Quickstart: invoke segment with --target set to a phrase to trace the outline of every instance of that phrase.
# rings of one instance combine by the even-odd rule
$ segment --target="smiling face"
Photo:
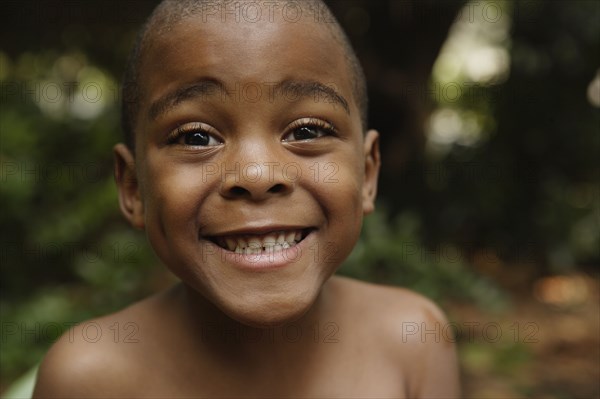
[[[372,211],[379,165],[376,131],[362,132],[360,114],[353,92],[351,75],[342,49],[329,30],[310,20],[293,23],[279,20],[254,23],[186,18],[154,41],[143,57],[140,78],[143,96],[137,117],[135,158],[124,145],[115,146],[117,179],[122,210],[133,225],[145,229],[156,254],[184,283],[211,301],[230,317],[249,325],[271,325],[293,320],[309,310],[322,286],[348,255],[358,239],[364,213]]]

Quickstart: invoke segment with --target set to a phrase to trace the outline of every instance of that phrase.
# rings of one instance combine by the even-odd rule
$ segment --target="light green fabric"
[[[1,396],[2,399],[30,399],[32,396],[34,387],[36,380],[38,368],[38,365],[36,365],[12,384],[8,388]]]

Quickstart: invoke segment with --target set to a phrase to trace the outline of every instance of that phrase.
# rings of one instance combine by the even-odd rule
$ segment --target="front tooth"
[[[290,245],[294,243],[294,239],[296,234],[295,235],[295,231],[291,231],[286,234],[286,237],[285,241]]]
[[[285,249],[290,248],[290,244],[288,242],[284,242],[282,245],[282,248]]]
[[[264,246],[266,248],[274,246],[277,242],[277,238],[275,234],[274,233],[270,233],[265,236],[262,241],[262,246]]]
[[[301,231],[297,231],[294,238],[296,242],[299,242],[302,238],[302,233]]]
[[[256,237],[252,237],[248,239],[248,247],[255,249],[260,249],[262,248],[262,244],[260,239]]]
[[[277,244],[283,244],[285,241],[285,233],[283,232],[279,232],[277,238]]]
[[[225,240],[226,245],[227,247],[230,251],[234,251],[238,246],[238,244],[235,239],[234,239],[230,237],[226,237]]]

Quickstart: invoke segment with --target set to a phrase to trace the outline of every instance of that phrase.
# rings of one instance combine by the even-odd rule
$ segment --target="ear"
[[[118,190],[120,208],[122,213],[132,226],[139,229],[144,229],[145,225],[144,218],[144,207],[140,193],[140,189],[136,172],[134,157],[128,147],[121,143],[114,146],[115,163],[114,166],[114,175]]]
[[[379,133],[375,130],[369,130],[366,134],[364,140],[365,172],[363,186],[363,212],[365,215],[374,211],[375,205],[375,200],[377,192],[377,184],[381,161],[380,162],[379,139]]]

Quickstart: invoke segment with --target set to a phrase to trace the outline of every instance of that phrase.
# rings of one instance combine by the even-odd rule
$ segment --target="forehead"
[[[238,21],[233,17],[224,22],[218,18],[205,19],[199,16],[186,17],[159,33],[150,31],[140,70],[140,81],[143,93],[142,104],[148,105],[158,98],[181,85],[193,80],[208,77],[216,79],[231,87],[248,84],[271,84],[287,80],[312,80],[334,88],[347,98],[353,100],[351,76],[342,46],[331,32],[330,22],[312,20],[306,17],[292,23],[274,14],[272,21],[267,19],[256,22]],[[351,101],[354,113],[358,113],[355,102]]]

